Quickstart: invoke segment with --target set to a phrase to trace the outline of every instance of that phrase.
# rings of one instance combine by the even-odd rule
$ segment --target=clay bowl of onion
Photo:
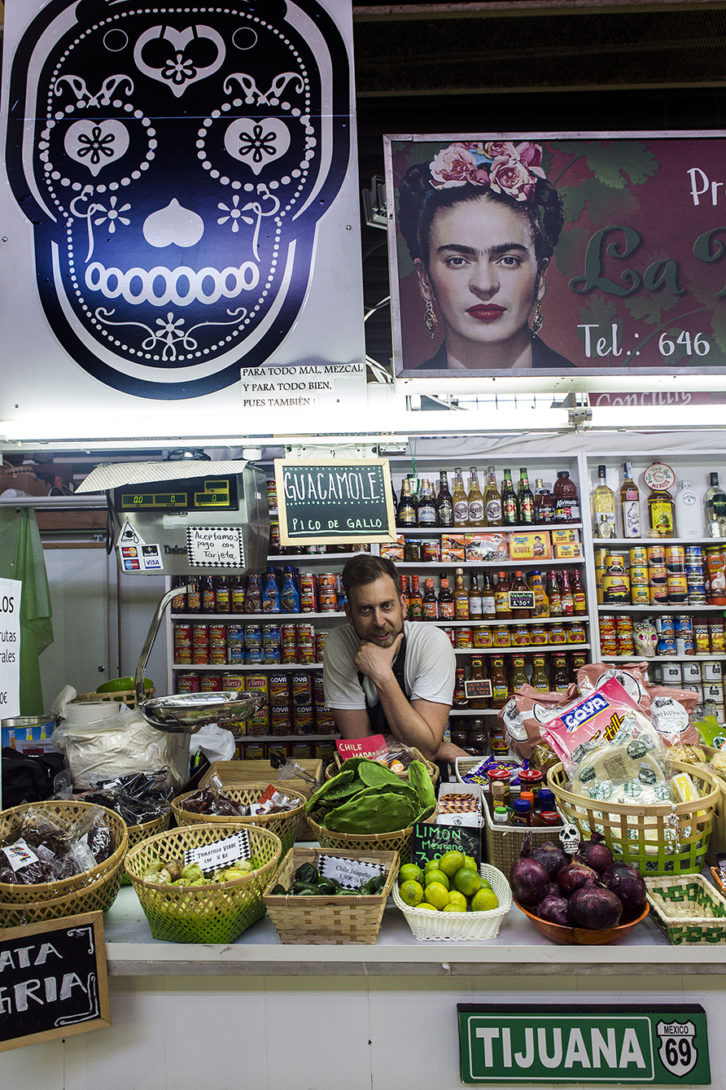
[[[561,944],[597,945],[613,943],[620,940],[630,933],[632,929],[645,919],[649,911],[649,903],[637,917],[617,926],[603,929],[593,929],[563,925],[551,922],[536,916],[532,911],[515,901],[517,906],[532,922],[538,931],[551,941]]]

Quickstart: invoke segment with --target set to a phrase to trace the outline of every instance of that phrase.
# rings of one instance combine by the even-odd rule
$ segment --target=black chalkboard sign
[[[481,829],[423,822],[417,822],[414,827],[411,845],[411,861],[421,866],[429,859],[438,857],[450,850],[461,850],[464,854],[473,856],[479,865],[481,861]]]
[[[335,544],[396,541],[395,516],[388,460],[371,458],[358,460],[328,460],[282,459],[274,460],[281,544],[287,546],[298,544]]]
[[[102,912],[91,912],[48,922],[0,930],[0,1052],[48,1039],[63,1037],[111,1025]]]

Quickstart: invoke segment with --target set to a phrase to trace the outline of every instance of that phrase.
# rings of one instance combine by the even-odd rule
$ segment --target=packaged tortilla
[[[646,714],[649,712],[651,700],[647,673],[648,669],[648,663],[643,661],[639,663],[629,664],[625,667],[617,667],[600,662],[587,664],[579,668],[577,672],[577,683],[580,693],[585,695],[597,689],[610,678],[615,678],[635,703],[639,705]]]
[[[513,697],[504,705],[499,714],[500,725],[504,728],[510,747],[523,758],[528,759],[532,756],[536,746],[544,741],[542,727],[557,715],[564,706],[576,696],[576,688],[573,683],[568,689],[567,693],[554,692],[542,693],[530,685],[522,685]]]
[[[689,722],[698,702],[698,695],[692,690],[687,690],[666,686],[655,686],[648,683],[648,692],[651,702],[650,710],[651,722],[667,746],[680,745],[697,745],[700,740],[700,735],[695,725]]]

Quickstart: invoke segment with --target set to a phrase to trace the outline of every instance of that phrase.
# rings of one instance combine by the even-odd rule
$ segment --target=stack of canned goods
[[[649,606],[726,604],[726,549],[722,544],[704,549],[699,545],[675,545],[656,544],[648,546],[634,546],[627,550],[615,551],[599,547],[595,553],[598,603],[603,604],[626,604]]]
[[[715,715],[722,723],[724,719],[724,691],[722,662],[718,660],[702,662],[698,661],[679,663],[654,663],[653,680],[663,685],[668,685],[696,692],[698,704],[694,714],[698,719],[708,711]]]
[[[673,656],[723,654],[726,648],[723,618],[701,615],[664,613],[654,616],[652,622],[656,635],[655,654],[661,656]],[[633,617],[625,614],[601,614],[599,618],[600,647],[602,655],[609,657],[635,654]]]
[[[557,621],[548,625],[519,625],[515,623],[489,626],[482,625],[462,626],[442,626],[442,630],[449,638],[452,644],[457,650],[468,649],[489,649],[571,644],[584,644],[587,640],[587,633],[584,621],[562,622]]]
[[[307,623],[280,624],[276,623],[256,624],[174,624],[174,663],[180,665],[259,665],[294,664],[310,665],[322,662],[326,631],[316,632],[314,625]]]

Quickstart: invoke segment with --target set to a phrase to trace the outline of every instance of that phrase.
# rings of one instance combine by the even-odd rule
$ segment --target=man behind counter
[[[405,620],[395,565],[387,559],[362,552],[346,562],[341,576],[347,599],[346,612],[349,624],[331,630],[326,640],[324,659],[324,696],[342,738],[358,738],[376,734],[390,734],[400,742],[418,748],[426,758],[444,762],[466,753],[458,747],[442,741],[452,704],[455,673],[455,655],[449,639],[436,625]]]

